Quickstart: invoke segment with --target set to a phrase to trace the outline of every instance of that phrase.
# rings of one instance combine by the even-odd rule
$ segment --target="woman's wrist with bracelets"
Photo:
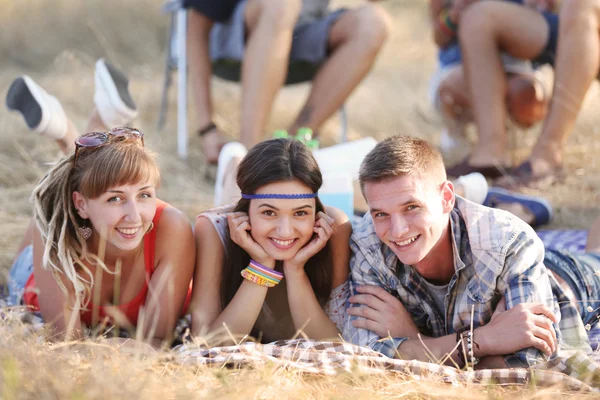
[[[253,283],[263,286],[269,287],[273,287],[280,283],[283,278],[283,274],[270,268],[263,265],[251,259],[249,265],[245,269],[241,271],[241,276],[245,279]]]

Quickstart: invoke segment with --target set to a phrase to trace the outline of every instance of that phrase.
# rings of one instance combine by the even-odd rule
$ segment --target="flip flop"
[[[552,207],[548,201],[540,197],[532,196],[518,193],[514,193],[504,189],[496,187],[490,187],[488,190],[488,194],[483,204],[484,205],[493,208],[502,203],[507,204],[516,203],[520,204],[533,214],[535,220],[531,224],[532,228],[549,223],[553,215]]]
[[[535,176],[533,170],[531,162],[527,160],[513,170],[510,174],[495,182],[495,185],[507,189],[518,190],[523,187],[538,189],[546,188],[555,184],[564,179],[565,173],[562,166],[556,167],[544,174]]]
[[[225,177],[225,173],[230,162],[235,157],[244,157],[248,151],[242,143],[238,142],[229,142],[223,146],[219,154],[215,186],[214,202],[215,206],[220,206],[222,201],[223,191],[223,186]]]
[[[470,174],[476,172],[481,174],[487,178],[495,179],[506,175],[510,170],[506,167],[498,166],[494,165],[484,166],[473,166],[469,164],[468,157],[461,162],[451,167],[446,169],[447,175],[453,177],[458,177]]]

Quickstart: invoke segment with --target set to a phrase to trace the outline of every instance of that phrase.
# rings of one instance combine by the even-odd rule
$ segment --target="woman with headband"
[[[52,167],[35,188],[32,197],[34,205],[34,222],[29,228],[9,275],[9,304],[26,305],[33,311],[39,311],[46,326],[53,327],[50,331],[52,339],[77,339],[85,336],[87,331],[100,332],[114,325],[111,334],[142,338],[147,343],[156,347],[170,343],[178,316],[183,313],[185,300],[191,298],[190,283],[193,273],[195,249],[192,229],[185,214],[157,198],[156,191],[160,183],[160,174],[154,153],[144,148],[143,132],[130,128],[113,128],[106,132],[92,132],[77,137],[75,127],[66,117],[58,100],[46,92],[29,77],[23,76],[14,81],[7,96],[7,105],[22,114],[31,129],[56,140],[67,155]],[[110,103],[96,101],[96,109],[92,115],[106,126],[105,116],[112,112]]]
[[[321,172],[310,150],[302,143],[289,139],[273,139],[258,144],[249,151],[237,168],[237,184],[241,190],[242,198],[233,206],[219,208],[199,215],[195,227],[197,252],[192,303],[192,334],[199,335],[221,333],[228,338],[250,335],[264,342],[292,338],[299,335],[319,340],[336,338],[343,326],[348,288],[350,223],[346,215],[337,209],[325,208],[317,196],[322,183]]]

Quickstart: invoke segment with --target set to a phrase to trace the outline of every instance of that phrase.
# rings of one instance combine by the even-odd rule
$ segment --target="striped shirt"
[[[455,206],[450,215],[450,222],[455,272],[449,283],[445,312],[440,312],[422,277],[411,267],[400,262],[390,248],[381,242],[376,235],[371,215],[367,213],[355,228],[350,241],[352,251],[350,285],[352,295],[357,295],[356,287],[360,285],[378,285],[399,299],[410,314],[421,334],[431,337],[440,337],[469,329],[473,312],[473,329],[487,324],[503,294],[506,299],[506,308],[510,309],[521,303],[541,302],[551,309],[559,319],[559,324],[555,324],[561,352],[575,349],[591,351],[584,326],[575,307],[568,301],[559,285],[543,264],[544,254],[543,244],[531,227],[510,213],[474,204],[457,196]],[[369,347],[393,358],[398,347],[406,338],[382,338],[370,330],[354,328],[351,322],[360,317],[348,316],[343,337],[354,344]],[[534,348],[525,348],[514,354],[506,355],[505,360],[509,367],[525,366],[546,360],[546,355]]]

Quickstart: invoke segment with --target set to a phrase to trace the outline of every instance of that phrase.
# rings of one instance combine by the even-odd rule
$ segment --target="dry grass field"
[[[190,157],[184,161],[176,157],[175,87],[171,88],[170,107],[166,128],[160,132],[156,129],[164,67],[168,17],[160,13],[161,0],[20,0],[0,0],[0,93],[3,99],[11,81],[20,74],[28,74],[62,102],[67,113],[82,131],[92,105],[94,61],[104,56],[128,73],[140,114],[134,125],[145,132],[147,146],[159,152],[164,179],[158,196],[187,212],[190,218],[211,205],[213,189],[204,179],[204,166],[197,138],[190,133]],[[53,345],[41,343],[38,336],[24,334],[20,328],[1,325],[0,330],[0,398],[59,398],[82,399],[103,398],[330,398],[496,398],[500,397],[543,398],[564,397],[561,388],[539,390],[498,387],[459,387],[440,385],[392,374],[342,374],[334,377],[300,374],[292,369],[269,366],[238,370],[177,366],[162,355],[142,358],[120,353],[110,347],[97,343]],[[437,141],[441,125],[427,99],[428,78],[435,68],[435,49],[430,37],[425,0],[388,0],[381,3],[389,12],[394,22],[393,31],[373,71],[348,102],[351,137],[373,136],[380,139],[399,132]],[[47,167],[60,153],[51,141],[28,132],[22,118],[0,106],[0,284],[3,283],[31,214],[30,192]],[[600,184],[599,140],[598,88],[594,86],[579,117],[575,131],[569,141],[565,160],[569,176],[566,182],[543,193],[555,206],[556,216],[550,228],[584,228],[596,217]],[[232,136],[239,128],[239,88],[234,84],[214,80],[217,121]],[[307,84],[285,88],[278,97],[268,127],[269,131],[286,126],[298,111],[307,93]],[[515,161],[526,157],[540,127],[517,133],[513,144]],[[324,128],[325,143],[332,143],[339,123],[333,117]],[[334,5],[353,7],[361,4],[360,0],[334,0]],[[189,127],[196,126],[192,114]]]

